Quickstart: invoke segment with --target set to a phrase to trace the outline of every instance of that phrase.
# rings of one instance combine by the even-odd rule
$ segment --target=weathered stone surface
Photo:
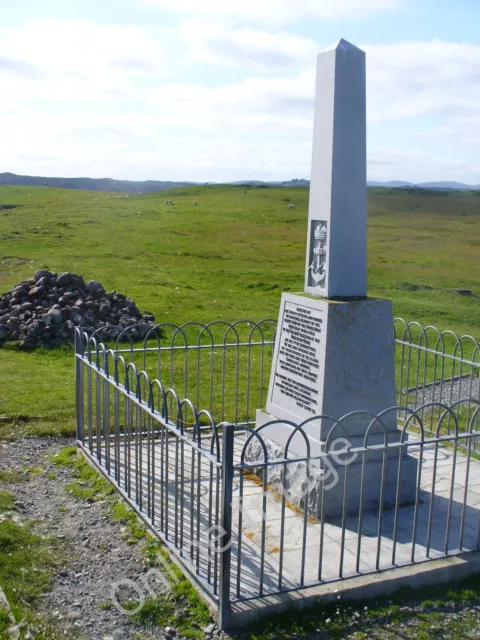
[[[56,309],[51,308],[44,317],[49,316],[51,317],[54,324],[58,324],[62,323],[63,319],[63,315],[61,311],[57,309]]]
[[[43,292],[43,288],[41,287],[32,287],[29,291],[28,295],[32,298],[36,297],[41,293]]]
[[[86,290],[91,293],[95,293],[99,290],[103,290],[103,286],[98,281],[92,280],[86,284]]]
[[[101,317],[103,318],[107,316],[110,312],[111,309],[109,304],[107,303],[103,303],[100,305],[99,312]]]
[[[48,278],[52,276],[52,273],[50,271],[46,270],[40,270],[36,271],[33,278],[36,282],[41,279],[41,278],[46,277]]]
[[[73,274],[69,272],[64,272],[57,277],[57,283],[58,287],[64,287],[70,285],[72,281]]]
[[[396,506],[398,485],[398,505],[405,505],[413,501],[416,491],[418,459],[404,453],[401,457],[400,482],[398,484],[400,459],[399,449],[395,448],[393,456],[388,451],[385,461],[383,495],[381,496],[383,463],[376,452],[365,454],[366,458],[364,468],[362,456],[353,452],[346,453],[341,463],[329,456],[311,463],[307,472],[306,461],[272,464],[266,467],[262,464],[266,455],[258,438],[253,438],[246,452],[246,462],[260,463],[250,469],[263,481],[267,467],[267,481],[269,486],[285,496],[289,502],[304,509],[308,505],[309,514],[320,518],[325,500],[324,514],[327,519],[342,516],[345,503],[345,516],[357,515],[362,504],[363,512],[378,511],[382,500],[383,508],[391,508]],[[264,436],[263,438],[268,460],[284,459],[284,448]],[[363,491],[362,488],[362,468],[363,470]]]

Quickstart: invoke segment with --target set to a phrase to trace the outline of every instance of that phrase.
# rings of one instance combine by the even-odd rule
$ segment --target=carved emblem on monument
[[[326,273],[327,233],[327,225],[326,221],[312,221],[313,227],[311,237],[311,250],[310,254],[312,261],[309,267],[309,285],[321,289],[325,288]]]

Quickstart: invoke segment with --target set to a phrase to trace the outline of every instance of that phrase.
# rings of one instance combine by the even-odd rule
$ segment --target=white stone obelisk
[[[321,468],[322,456],[333,422],[354,411],[352,418],[342,422],[342,430],[352,447],[362,447],[371,417],[395,406],[396,394],[392,303],[388,300],[367,298],[366,219],[366,77],[364,52],[343,40],[318,55],[304,294],[282,294],[266,410],[257,411],[257,424],[272,450],[273,457],[282,458],[287,441],[290,453],[301,456],[306,452],[305,437],[296,435],[292,440],[292,425],[302,425],[302,432],[308,439],[310,454]],[[383,468],[377,453],[370,451],[366,455],[368,472],[365,478],[364,509],[377,508]],[[399,441],[400,435],[394,410],[369,432],[369,445]],[[398,447],[387,451],[388,467],[384,506],[394,505],[397,495]],[[403,470],[401,502],[408,502],[415,491],[417,460],[410,457],[402,449]],[[361,459],[349,465],[348,513],[358,513],[360,477],[362,469]],[[325,494],[327,516],[337,516],[342,509],[343,486],[339,483]],[[311,497],[317,508],[320,493],[318,486],[312,488]],[[295,483],[304,483],[301,468]],[[344,464],[335,469],[340,475],[345,472]]]
[[[305,293],[334,299],[335,298],[366,297],[366,77],[364,52],[343,39],[318,55],[314,121],[305,282]]]
[[[282,297],[274,358],[267,407],[269,413],[283,419],[301,421],[321,414],[339,418],[351,411],[364,410],[376,413],[395,405],[395,381],[392,304],[389,300],[366,298],[366,77],[364,52],[344,40],[318,54],[305,276],[305,295],[284,293]],[[364,427],[349,425],[351,435],[359,436]],[[323,429],[318,435],[321,441],[325,434]],[[394,420],[390,428],[397,429]]]

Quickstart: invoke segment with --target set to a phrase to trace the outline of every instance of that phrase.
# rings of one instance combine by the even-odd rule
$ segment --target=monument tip
[[[329,46],[321,51],[321,53],[332,51],[363,51],[351,43],[342,38],[341,39],[333,43]]]

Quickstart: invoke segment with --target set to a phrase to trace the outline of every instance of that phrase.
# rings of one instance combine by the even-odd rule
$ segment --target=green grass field
[[[121,195],[46,188],[0,187],[0,293],[41,268],[80,273],[87,279],[99,279],[108,291],[117,290],[134,298],[141,310],[154,313],[158,322],[174,322],[276,318],[282,291],[302,291],[305,252],[308,190],[295,189],[204,186],[143,195]],[[375,188],[369,190],[369,268],[368,273],[369,295],[393,299],[395,315],[480,337],[479,319],[480,299],[453,294],[449,289],[466,288],[480,294],[480,193],[410,192]],[[73,351],[65,349],[24,353],[9,346],[0,349],[0,414],[40,418],[27,427],[34,432],[72,431],[74,416],[74,384]],[[175,202],[174,207],[163,204],[168,196]],[[288,210],[290,200],[297,208]]]

